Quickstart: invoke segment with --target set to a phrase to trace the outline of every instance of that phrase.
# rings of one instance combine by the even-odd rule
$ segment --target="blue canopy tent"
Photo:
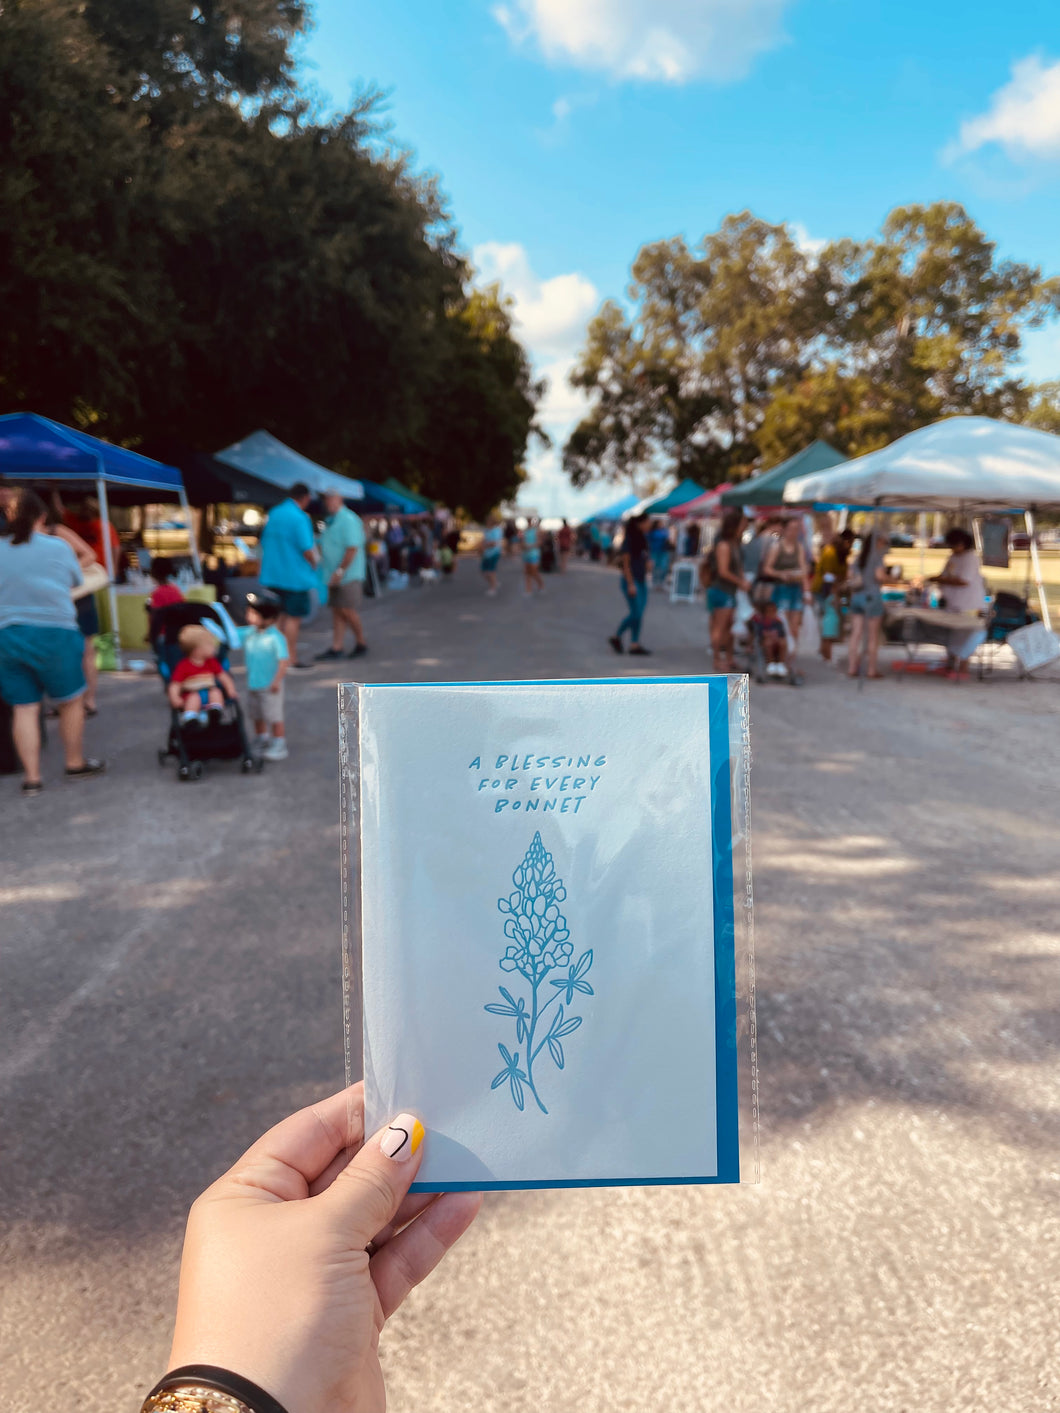
[[[428,513],[424,505],[417,499],[388,485],[382,485],[362,479],[357,483],[361,486],[363,494],[360,498],[350,498],[351,504],[356,511],[361,514],[417,515],[421,516]]]
[[[326,469],[285,445],[267,431],[259,430],[215,453],[216,460],[287,491],[300,481],[316,496],[335,492],[353,503],[363,498],[364,490],[362,483]]]
[[[0,416],[0,474],[13,479],[37,483],[48,482],[94,487],[102,523],[109,521],[108,486],[120,492],[145,489],[179,500],[191,523],[190,511],[180,472],[137,453],[106,442],[34,413],[14,413]],[[115,568],[109,534],[102,535],[112,625],[119,623],[114,588]],[[191,553],[197,574],[202,577],[197,547],[191,535]]]
[[[621,519],[624,514],[639,503],[639,498],[632,494],[627,494],[618,501],[586,517],[583,523],[591,523],[599,521],[616,521]]]

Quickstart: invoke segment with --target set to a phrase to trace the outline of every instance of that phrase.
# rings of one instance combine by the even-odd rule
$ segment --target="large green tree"
[[[110,438],[139,445],[163,438],[211,451],[261,425],[320,461],[357,469],[372,479],[403,473],[452,503],[496,504],[517,481],[539,394],[507,319],[496,320],[489,338],[466,332],[478,305],[437,183],[414,172],[406,158],[380,141],[377,99],[369,93],[338,118],[320,118],[295,87],[292,43],[307,21],[301,0],[216,0],[195,6],[173,0],[7,0],[0,15],[0,411],[26,408],[90,426]],[[437,449],[455,436],[450,407],[462,399],[478,407],[482,436],[494,453],[446,460]]]
[[[1060,283],[1033,267],[997,258],[995,247],[958,204],[897,208],[874,240],[834,242],[815,256],[800,247],[786,227],[769,225],[747,213],[729,218],[693,251],[681,239],[646,246],[634,262],[628,313],[611,301],[594,320],[571,381],[590,395],[590,411],[568,439],[564,462],[576,485],[596,477],[615,480],[665,469],[710,483],[772,465],[821,436],[856,455],[946,415],[966,413],[1046,422],[1056,397],[1019,379],[1017,368],[1023,330],[1039,326],[1060,308]]]

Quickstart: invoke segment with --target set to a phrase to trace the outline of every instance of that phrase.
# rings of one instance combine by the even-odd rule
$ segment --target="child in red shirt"
[[[148,610],[163,608],[184,601],[184,596],[179,587],[171,582],[174,576],[175,570],[172,560],[166,557],[156,557],[150,562],[149,575],[155,582],[156,586],[147,601]]]
[[[182,712],[182,725],[194,720],[205,726],[209,714],[220,715],[226,695],[234,699],[237,694],[234,682],[216,657],[217,640],[211,632],[200,624],[191,624],[180,630],[178,642],[186,655],[174,669],[168,692],[171,705]]]
[[[156,635],[155,611],[185,601],[182,591],[171,581],[175,572],[172,560],[165,557],[156,557],[150,562],[149,573],[156,586],[146,601],[145,606],[148,618],[148,633],[145,641],[152,642]]]

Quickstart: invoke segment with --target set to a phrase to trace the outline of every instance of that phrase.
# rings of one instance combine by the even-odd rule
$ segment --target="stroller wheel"
[[[157,752],[158,763],[160,767],[164,767],[170,758],[170,753],[168,750],[160,749]]]
[[[244,757],[242,761],[242,772],[246,774],[250,773],[256,769],[256,763],[252,757]]]
[[[203,780],[205,773],[205,768],[203,762],[199,760],[195,760],[189,763],[189,778],[195,781]]]
[[[178,770],[178,779],[185,781],[189,780],[191,778],[189,766],[181,766]]]

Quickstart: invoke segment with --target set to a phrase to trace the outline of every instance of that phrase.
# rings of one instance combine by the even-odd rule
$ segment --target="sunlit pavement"
[[[855,685],[814,661],[804,688],[752,687],[754,841],[763,1145],[759,1188],[581,1191],[498,1195],[460,1248],[387,1328],[383,1353],[394,1413],[650,1410],[792,1413],[1060,1409],[1060,1327],[1055,1308],[1060,1225],[1060,683],[954,683],[922,678]],[[88,743],[112,763],[104,780],[64,786],[55,743],[47,750],[44,795],[23,802],[14,779],[0,779],[0,1219],[4,1227],[0,1404],[12,1413],[133,1407],[164,1367],[183,1217],[190,1199],[267,1124],[342,1083],[335,668],[295,675],[287,687],[291,759],[249,779],[220,765],[200,784],[181,784],[155,761],[167,719],[157,679],[107,680]],[[644,636],[653,658],[616,658],[605,643],[623,610],[616,572],[579,565],[528,602],[509,560],[498,599],[485,598],[470,560],[453,578],[367,608],[370,655],[355,665],[368,680],[696,673],[707,668],[705,613],[652,595]],[[322,619],[306,635],[307,652],[327,645]]]

